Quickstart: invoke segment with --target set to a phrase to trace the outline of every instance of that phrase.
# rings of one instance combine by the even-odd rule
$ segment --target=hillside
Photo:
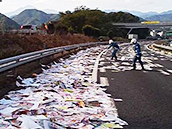
[[[121,37],[125,37],[128,31],[128,30],[121,29],[121,30],[114,28],[113,23],[125,23],[129,22],[131,23],[140,22],[140,18],[131,14],[122,12],[115,12],[107,13],[97,9],[93,10],[81,7],[73,12],[67,11],[64,13],[60,13],[60,17],[57,22],[54,23],[55,30],[58,34],[59,33],[66,31],[71,31],[75,33],[84,33],[85,35],[97,37],[101,35],[106,36],[107,36],[107,33],[111,33],[108,31],[110,31],[115,34],[112,36]]]
[[[36,51],[45,49],[45,43],[47,48],[51,48],[63,46],[76,44],[90,42],[94,42],[98,40],[91,37],[88,37],[80,34],[76,34],[70,35],[72,34],[60,35],[11,35],[5,34],[7,35],[0,35],[0,59],[2,59],[18,55],[22,54]]]
[[[18,23],[18,24],[23,25],[28,24],[37,25],[41,25],[41,24],[46,22],[49,21],[53,20],[57,20],[59,16],[57,15],[59,14],[46,14],[45,12],[35,9],[29,9],[25,10],[19,14],[13,17],[12,19]]]
[[[4,15],[0,13],[0,30],[7,30],[12,29],[16,29],[20,27],[17,23]]]

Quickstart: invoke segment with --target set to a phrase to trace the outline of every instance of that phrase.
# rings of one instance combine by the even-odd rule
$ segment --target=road
[[[133,56],[132,49],[132,45],[122,46],[118,55],[118,61],[114,61],[110,60],[111,51],[108,51],[108,53],[104,54],[100,60],[99,70],[98,71],[98,82],[105,85],[109,85],[106,91],[111,94],[114,99],[122,99],[122,101],[116,101],[115,103],[118,110],[119,117],[129,123],[129,125],[124,127],[124,129],[172,129],[172,100],[171,102],[172,96],[172,67],[171,63],[172,59],[166,56],[157,54],[149,50],[147,50],[145,46],[150,42],[141,42],[143,56],[142,59],[144,63],[145,71],[142,71],[140,64],[136,64],[137,70],[132,70],[132,60]]]

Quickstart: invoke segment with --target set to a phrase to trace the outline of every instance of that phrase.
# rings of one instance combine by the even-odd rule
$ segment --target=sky
[[[103,11],[108,10],[116,10],[121,11],[125,10],[147,12],[154,11],[160,13],[164,11],[172,10],[172,0],[2,0],[2,2],[0,2],[0,13],[4,14],[10,12],[12,12],[18,9],[29,5],[35,7],[35,8],[40,10],[49,9],[55,10],[58,12],[64,12],[68,10],[73,12],[76,7],[80,7],[82,5],[86,6],[87,8],[94,9],[99,9]]]

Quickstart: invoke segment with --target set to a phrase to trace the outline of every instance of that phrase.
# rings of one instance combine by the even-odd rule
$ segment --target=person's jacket
[[[134,47],[134,49],[136,53],[136,55],[141,56],[142,54],[141,53],[140,44],[136,43]]]
[[[118,44],[116,42],[112,42],[114,43],[111,43],[109,47],[108,48],[108,49],[112,47],[113,47],[113,48],[118,50],[119,48]]]

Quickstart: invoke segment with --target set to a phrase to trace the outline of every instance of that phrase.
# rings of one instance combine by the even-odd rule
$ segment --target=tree
[[[90,36],[99,37],[100,34],[100,30],[99,29],[94,27],[90,25],[85,25],[82,30],[83,30],[83,32],[86,36]]]
[[[79,7],[77,7],[74,9],[76,13],[77,12],[85,10],[89,10],[90,9],[85,6],[83,5]]]
[[[64,25],[63,24],[59,24],[55,26],[55,29],[56,33],[61,34],[59,35],[64,34],[68,32],[68,28]]]
[[[87,36],[92,36],[93,34],[93,27],[90,25],[85,25],[82,30],[83,30],[83,33]]]
[[[74,33],[74,29],[71,27],[69,27],[68,30],[69,33],[72,34]]]
[[[111,40],[114,36],[114,33],[111,29],[110,31],[108,31],[107,35]]]
[[[99,37],[100,35],[100,29],[96,28],[94,28],[94,37]]]
[[[96,9],[92,10],[88,8],[85,7],[87,6],[82,6],[75,8],[75,11],[73,12],[67,11],[64,13],[60,13],[60,19],[55,23],[56,25],[54,26],[62,26],[66,27],[69,32],[72,29],[73,32],[78,33],[84,33],[84,34],[93,36],[98,37],[98,35],[106,36],[110,29],[111,30],[115,33],[115,37],[116,36],[126,37],[126,30],[121,29],[122,31],[117,33],[115,32],[119,30],[118,29],[114,29],[113,23],[118,22],[138,22],[140,21],[139,17],[137,17],[128,13],[121,12],[113,13],[115,12],[110,13],[106,13],[101,11],[101,10]],[[83,27],[87,26],[85,25],[90,25],[92,27],[87,27],[83,32]],[[97,30],[94,29],[97,28]]]

